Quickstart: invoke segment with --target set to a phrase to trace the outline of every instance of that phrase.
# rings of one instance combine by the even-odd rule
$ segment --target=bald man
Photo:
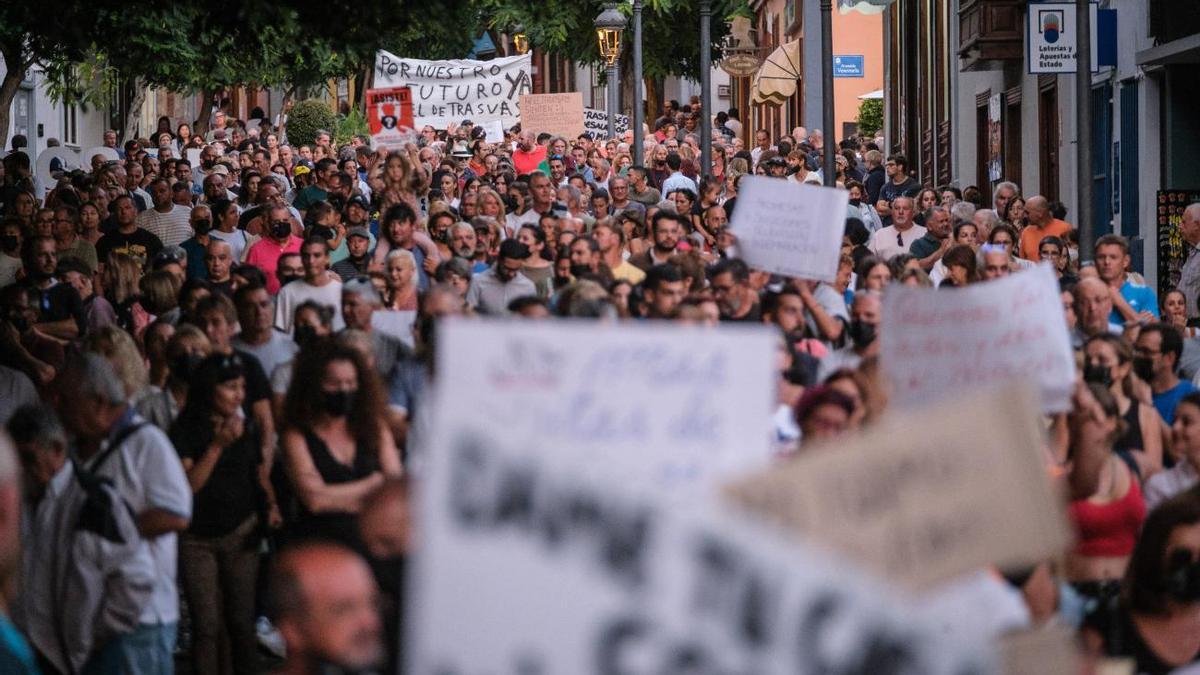
[[[279,555],[272,578],[271,601],[275,623],[287,643],[287,660],[283,668],[277,671],[280,675],[307,675],[320,672],[370,672],[381,667],[385,660],[382,622],[377,608],[379,597],[378,589],[367,563],[351,550],[334,543],[310,542],[287,549]]]
[[[1123,327],[1110,324],[1109,319],[1113,307],[1112,293],[1108,285],[1098,277],[1089,276],[1082,279],[1074,288],[1075,310],[1077,318],[1077,325],[1073,341],[1075,348],[1082,347],[1083,342],[1090,337],[1107,332],[1121,335]]]
[[[1038,261],[1040,243],[1046,236],[1054,236],[1065,239],[1066,235],[1071,229],[1071,225],[1061,220],[1054,218],[1050,211],[1047,198],[1040,196],[1032,196],[1026,201],[1025,212],[1029,224],[1022,232],[1019,243],[1019,252],[1022,258],[1032,261]]]

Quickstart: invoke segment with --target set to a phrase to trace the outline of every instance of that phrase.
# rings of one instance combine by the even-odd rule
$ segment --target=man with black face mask
[[[180,246],[187,253],[187,267],[186,274],[188,279],[196,278],[205,279],[208,275],[205,260],[206,251],[210,241],[209,233],[212,229],[212,216],[209,206],[202,204],[192,208],[189,219],[189,223],[193,232],[193,236],[183,241]]]
[[[293,236],[293,225],[290,214],[284,206],[273,206],[266,210],[266,235],[250,247],[246,254],[245,262],[260,268],[267,278],[267,291],[273,294],[278,293],[281,285],[277,273],[279,258],[286,253],[299,253],[302,242],[300,237]]]
[[[850,341],[848,345],[830,353],[821,360],[817,381],[822,382],[830,374],[843,368],[857,368],[863,360],[879,354],[878,332],[882,318],[881,294],[874,291],[859,291],[855,296],[850,312],[850,322],[846,329],[846,334]]]

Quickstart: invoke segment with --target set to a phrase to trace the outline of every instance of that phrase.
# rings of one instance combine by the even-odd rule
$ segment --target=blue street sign
[[[864,55],[833,55],[833,73],[835,78],[861,78],[865,76]]]

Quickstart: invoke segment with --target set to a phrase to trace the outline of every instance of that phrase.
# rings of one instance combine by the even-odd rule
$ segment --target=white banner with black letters
[[[381,49],[376,56],[374,87],[379,88],[408,86],[412,92],[414,118],[417,128],[428,125],[441,130],[468,119],[476,124],[499,119],[506,130],[520,122],[519,95],[532,93],[531,58],[529,54],[494,59],[489,61],[463,60],[434,61],[402,58]]]

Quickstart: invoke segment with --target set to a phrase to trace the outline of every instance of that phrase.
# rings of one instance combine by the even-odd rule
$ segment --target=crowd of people
[[[0,418],[13,442],[0,444],[0,574],[14,589],[0,617],[0,671],[7,673],[171,673],[177,660],[194,673],[367,672],[399,663],[403,569],[412,548],[408,481],[420,481],[419,449],[409,433],[433,380],[437,321],[450,316],[765,324],[778,334],[777,410],[763,418],[782,459],[868,426],[887,409],[886,373],[879,361],[882,296],[895,284],[945,289],[984,283],[1045,264],[1055,271],[1080,368],[1072,413],[1046,419],[1046,470],[1067,493],[1078,542],[1060,558],[1002,577],[1024,626],[1057,620],[1075,628],[1093,653],[1135,658],[1139,673],[1162,673],[1200,658],[1200,490],[1200,343],[1200,254],[1189,258],[1179,288],[1160,298],[1133,269],[1128,241],[1110,234],[1082,253],[1065,207],[1052,196],[1026,195],[1012,182],[966,187],[921,185],[902,155],[884,153],[882,139],[850,138],[831,148],[819,130],[746,134],[735,109],[714,116],[713,166],[700,165],[700,105],[669,101],[645,138],[645,166],[632,163],[632,133],[614,139],[562,138],[514,127],[496,144],[468,119],[443,131],[427,127],[404,148],[381,149],[359,136],[339,145],[324,131],[307,144],[292,144],[260,114],[245,122],[218,110],[205,134],[164,118],[149,139],[103,138],[119,160],[99,156],[36,190],[28,154],[16,149],[4,157],[0,204]],[[781,277],[746,266],[730,228],[740,183],[747,174],[821,185],[824,152],[836,152],[836,185],[850,193],[837,278],[832,283]],[[1192,205],[1180,227],[1193,255],[1200,242],[1200,205]]]

